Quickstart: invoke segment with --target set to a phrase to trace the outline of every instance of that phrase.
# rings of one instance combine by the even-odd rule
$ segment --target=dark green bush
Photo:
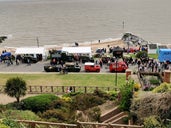
[[[27,111],[15,110],[7,110],[3,112],[1,116],[2,119],[2,117],[5,118],[11,117],[9,118],[11,119],[26,120],[40,120],[40,118],[34,113],[30,111],[25,110]]]
[[[62,110],[58,110],[54,109],[52,110],[48,110],[42,114],[42,117],[47,119],[54,118],[59,121],[59,120],[64,121],[66,118],[66,113],[62,113],[64,112]]]
[[[61,109],[65,108],[70,109],[70,104],[64,100],[62,99],[58,99],[54,101],[50,104],[50,109]]]
[[[107,92],[110,97],[109,96],[109,100],[116,100],[116,99],[118,96],[118,92],[114,90],[112,91]]]
[[[72,109],[77,110],[85,110],[92,107],[103,104],[105,102],[104,99],[97,96],[95,96],[92,94],[80,94],[82,95],[78,95],[74,97],[73,96],[73,101],[71,105],[72,107]]]
[[[24,127],[20,125],[20,124],[13,120],[6,118],[2,120],[2,124],[4,124],[5,126],[9,126],[7,127],[3,127],[6,128],[24,128]]]
[[[96,96],[103,98],[105,100],[115,100],[118,94],[118,92],[117,91],[113,91],[107,92],[97,89],[99,90],[95,90],[93,94]]]
[[[43,94],[41,95],[35,96],[27,98],[21,101],[20,106],[21,104],[21,109],[26,110],[30,110],[37,113],[38,112],[42,112],[49,109],[51,103],[57,99],[59,98],[53,94]]]
[[[95,90],[93,94],[96,96],[103,98],[105,100],[109,100],[110,99],[110,95],[105,92],[98,89],[96,90]]]
[[[64,111],[60,109],[54,109],[50,110],[47,110],[47,111],[43,113],[41,117],[47,120],[47,121],[60,122],[69,122],[70,120],[74,120],[74,119],[71,114],[66,111]]]
[[[1,104],[0,105],[0,113],[1,113],[6,110],[6,106]]]
[[[72,97],[80,94],[84,94],[81,92],[70,92],[72,93],[67,93],[62,96],[64,97]]]
[[[94,122],[94,121],[97,122],[98,121],[99,122],[100,121],[101,111],[99,107],[96,107],[89,109],[87,112],[89,119]]]
[[[150,83],[150,84],[157,85],[161,84],[160,83],[160,80],[154,77],[152,77],[149,79]]]

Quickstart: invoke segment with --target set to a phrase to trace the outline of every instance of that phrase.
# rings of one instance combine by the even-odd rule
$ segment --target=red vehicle
[[[114,62],[110,63],[109,68],[110,72],[117,72],[115,71],[120,72],[125,72],[126,70],[127,68],[128,70],[128,67],[124,61],[120,61],[122,62],[116,62],[118,63]]]
[[[129,47],[131,48],[127,49],[127,52],[132,53],[134,53],[140,50],[140,48],[138,47]]]
[[[88,72],[100,72],[100,65],[98,65],[94,63],[90,62],[86,62],[84,66],[85,71]]]

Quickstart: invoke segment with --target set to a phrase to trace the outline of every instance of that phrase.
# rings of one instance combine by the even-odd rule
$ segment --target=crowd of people
[[[162,71],[170,69],[169,64],[169,62],[168,61],[162,62],[160,62],[156,59],[146,57],[148,58],[133,59],[131,56],[129,59],[125,60],[126,64],[129,65],[137,65],[138,69],[138,71],[147,72],[162,72]]]

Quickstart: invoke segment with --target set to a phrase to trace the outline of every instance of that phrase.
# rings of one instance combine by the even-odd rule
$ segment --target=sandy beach
[[[80,43],[79,46],[89,46],[91,47],[93,52],[97,51],[95,50],[99,48],[104,48],[108,49],[110,47],[118,46],[122,47],[126,47],[126,44],[120,39],[116,39],[112,41],[104,41],[92,43]],[[7,47],[0,47],[0,53],[2,53],[2,51],[6,51],[5,50],[12,53],[13,54],[15,54],[15,51],[17,47],[11,47],[5,46]],[[41,46],[43,47],[47,50],[55,49],[60,50],[58,49],[62,49],[62,46],[52,45],[44,45],[46,46]],[[67,46],[71,46],[73,45],[69,45]]]

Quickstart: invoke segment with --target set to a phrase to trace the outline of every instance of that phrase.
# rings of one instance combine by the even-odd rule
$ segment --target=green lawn
[[[5,85],[6,81],[10,78],[17,77],[17,76],[22,78],[26,81],[27,85],[34,85],[51,86],[88,86],[97,86],[101,87],[108,86],[115,86],[115,80],[116,76],[115,73],[112,73],[108,74],[69,74],[65,75],[55,74],[0,74],[0,85]],[[126,75],[124,74],[117,74],[118,78],[117,80],[118,86],[125,83],[126,81]]]
[[[158,54],[148,54],[148,57],[151,58],[158,59]],[[129,57],[136,58],[136,55],[131,53],[127,54],[124,54],[125,57]]]
[[[148,54],[149,58],[151,58],[158,59],[158,54]]]

